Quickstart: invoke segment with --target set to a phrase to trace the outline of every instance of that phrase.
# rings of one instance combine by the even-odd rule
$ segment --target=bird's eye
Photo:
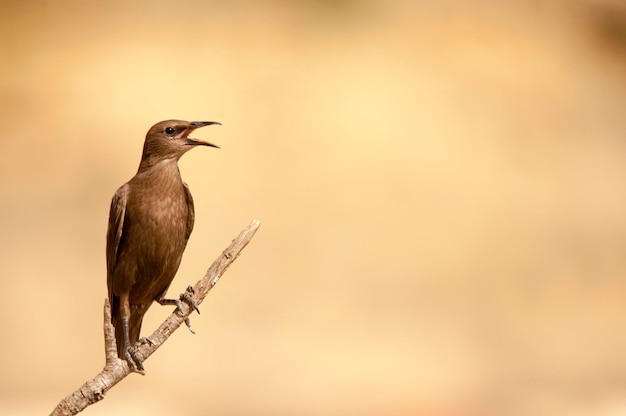
[[[166,134],[171,136],[172,135],[175,133],[175,129],[172,127],[166,127],[165,132]]]

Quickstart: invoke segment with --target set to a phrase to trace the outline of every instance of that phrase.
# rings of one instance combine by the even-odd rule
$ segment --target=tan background
[[[0,415],[48,414],[60,399],[100,370],[104,362],[100,313],[106,295],[104,242],[110,197],[137,169],[144,134],[153,123],[168,118],[221,121],[224,126],[201,129],[194,136],[223,145],[223,150],[200,148],[183,157],[180,168],[196,199],[197,224],[170,294],[175,295],[198,278],[235,235],[255,217],[263,221],[258,235],[193,317],[197,336],[181,330],[146,363],[147,376],[132,375],[84,414],[171,415],[624,415],[626,408],[626,9],[621,1],[272,1],[240,1],[224,2],[59,2],[2,2],[0,12],[1,268]],[[152,331],[172,308],[152,307],[143,328]]]

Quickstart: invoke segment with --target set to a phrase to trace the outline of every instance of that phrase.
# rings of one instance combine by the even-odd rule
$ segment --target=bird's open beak
[[[205,141],[193,138],[189,138],[188,135],[196,129],[210,125],[222,125],[218,122],[206,121],[196,121],[190,123],[190,127],[184,130],[178,137],[186,139],[188,145],[196,146],[197,145],[209,146],[211,147],[220,148],[220,147],[212,143]]]

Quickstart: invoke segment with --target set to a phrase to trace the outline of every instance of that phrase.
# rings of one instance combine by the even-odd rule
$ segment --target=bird
[[[143,317],[154,301],[162,305],[180,305],[180,300],[166,299],[165,295],[179,267],[186,246],[194,225],[195,215],[193,199],[187,184],[182,180],[178,166],[179,159],[188,151],[197,146],[220,147],[212,143],[188,137],[194,130],[203,127],[222,123],[209,121],[166,120],[153,125],[146,135],[139,167],[135,175],[115,192],[111,202],[106,240],[107,284],[118,357],[127,361],[132,370],[144,373],[142,361],[133,353],[133,348],[138,341]],[[188,294],[183,294],[180,299],[189,302],[197,311],[197,307]]]

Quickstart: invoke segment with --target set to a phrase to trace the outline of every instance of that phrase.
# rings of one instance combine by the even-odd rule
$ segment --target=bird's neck
[[[167,157],[159,156],[152,154],[144,154],[140,163],[139,168],[137,173],[139,174],[151,170],[155,169],[159,170],[173,167],[177,172],[178,170],[177,163],[179,159],[178,157]]]
[[[152,158],[148,159],[142,159],[138,170],[136,176],[145,178],[147,180],[156,180],[158,183],[165,179],[172,180],[176,182],[180,182],[182,181],[177,163],[179,159],[173,158],[161,159]]]

